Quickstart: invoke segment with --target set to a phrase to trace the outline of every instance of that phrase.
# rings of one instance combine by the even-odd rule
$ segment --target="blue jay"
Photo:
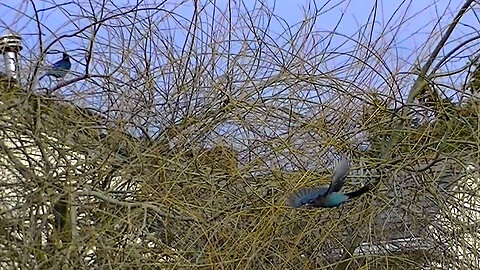
[[[287,201],[287,205],[296,208],[305,205],[309,205],[315,207],[331,208],[336,207],[346,202],[350,199],[361,195],[366,192],[372,187],[368,183],[358,190],[350,193],[344,193],[340,192],[345,182],[350,166],[346,159],[341,159],[334,171],[331,182],[328,188],[327,187],[305,188],[301,189],[292,195],[290,197]]]
[[[65,76],[69,71],[71,67],[70,56],[66,53],[64,51],[62,59],[56,62],[50,67],[47,70],[45,74],[41,77],[40,76],[40,81],[43,77],[48,76],[52,76],[56,78],[61,78]]]

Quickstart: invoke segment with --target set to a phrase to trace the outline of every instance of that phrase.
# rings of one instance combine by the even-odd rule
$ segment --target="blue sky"
[[[354,101],[372,92],[379,92],[401,103],[405,98],[415,77],[412,73],[423,64],[464,1],[401,1],[395,0],[383,1],[363,0],[341,1],[296,1],[232,1],[229,14],[226,1],[200,1],[198,22],[200,26],[194,43],[185,41],[191,39],[190,23],[194,12],[193,1],[170,1],[164,5],[159,1],[142,1],[137,9],[131,9],[137,1],[106,1],[90,2],[86,0],[62,1],[34,1],[14,0],[0,2],[0,34],[16,32],[22,35],[25,48],[22,53],[24,75],[30,75],[42,52],[67,51],[73,58],[71,79],[84,74],[90,49],[94,54],[87,67],[91,74],[109,74],[110,82],[94,79],[81,81],[61,89],[63,98],[72,100],[81,106],[91,106],[101,110],[108,109],[113,119],[124,119],[145,126],[152,126],[153,133],[187,115],[205,115],[223,96],[218,93],[219,89],[236,100],[254,105],[262,99],[264,108],[278,108],[277,113],[285,112],[281,119],[264,111],[252,113],[252,122],[265,124],[265,139],[277,131],[277,137],[288,136],[291,123],[285,123],[290,108],[295,109],[297,124],[308,123],[324,114],[341,120],[352,116]],[[478,35],[479,21],[474,12],[470,11],[465,15],[440,54],[439,59],[464,41]],[[463,66],[479,51],[478,40],[462,47],[439,71],[446,72]],[[185,74],[187,79],[195,76],[198,60],[206,64],[197,87],[182,89],[178,80]],[[268,81],[280,76],[284,68],[292,74],[303,74],[305,79],[282,85],[268,85]],[[259,130],[258,126],[239,127],[230,122],[219,128],[219,133],[229,133],[235,138],[252,130]],[[445,92],[450,95],[449,87],[456,89],[464,83],[465,72],[437,80],[446,84]],[[226,78],[230,71],[238,82],[232,89],[225,88]],[[43,66],[60,59],[61,54],[47,54]],[[153,91],[149,90],[146,70],[153,74]],[[112,17],[97,25],[99,30],[89,26],[100,18]],[[330,113],[334,107],[349,108],[341,111],[345,115]],[[183,98],[180,103],[165,100],[176,95]],[[40,86],[55,85],[55,81],[41,81]],[[336,98],[340,93],[348,97],[346,101]],[[189,92],[191,89],[207,89],[207,91]],[[229,15],[233,24],[228,29]],[[313,83],[308,80],[309,76],[316,78]],[[99,5],[106,2],[105,9]],[[127,15],[118,15],[126,10]],[[217,3],[215,10],[212,3]]]
[[[377,3],[378,12],[376,20],[376,30],[380,31],[385,26],[398,24],[400,18],[408,8],[407,17],[412,16],[405,24],[397,40],[402,41],[401,46],[412,51],[422,46],[439,17],[445,16],[446,22],[464,1],[401,1],[397,0],[383,1],[364,0],[356,1],[351,1],[329,1],[324,7],[319,5],[325,1],[318,1],[316,8],[321,9],[319,17],[319,27],[324,30],[332,31],[342,16],[342,20],[336,31],[348,36],[353,34],[368,21],[372,10]],[[61,34],[69,34],[91,22],[87,17],[82,17],[85,13],[79,8],[81,7],[87,11],[94,9],[98,11],[99,5],[87,5],[88,1],[35,1],[36,9],[40,11],[38,15],[42,25],[43,37],[47,45]],[[38,30],[31,1],[17,0],[0,2],[0,35],[10,31],[20,32],[29,48],[38,47]],[[305,16],[305,10],[314,8],[314,1],[273,1],[261,1],[274,10],[275,15],[279,17],[289,25],[293,26],[301,22]],[[190,18],[193,10],[191,1],[185,1],[180,7],[175,4],[165,5],[166,9],[172,8],[179,16]],[[260,1],[247,1],[237,4],[240,8],[253,10],[261,6]],[[64,39],[53,47],[58,49],[67,48],[75,48],[74,40]],[[472,25],[478,25],[477,19],[471,13],[462,20]],[[272,28],[280,32],[287,26],[278,22],[273,24]],[[226,1],[217,1],[220,11],[226,5]],[[135,4],[135,1],[123,1],[126,6]],[[161,1],[141,1],[148,4],[159,3]],[[396,11],[397,13],[391,22],[388,21]],[[114,9],[114,4],[109,4],[109,9]],[[119,1],[112,1],[120,7]],[[210,4],[207,9],[212,10]],[[51,4],[56,3],[56,7]]]
[[[237,23],[232,27],[239,27],[232,38],[253,38],[246,14],[262,15],[253,19],[258,25],[267,26],[265,18],[272,15],[265,41],[289,52],[309,54],[311,48],[312,62],[307,64],[318,67],[321,72],[334,70],[352,59],[334,53],[356,51],[365,44],[376,49],[381,59],[373,57],[367,52],[358,53],[373,70],[379,70],[382,75],[389,76],[388,72],[411,72],[414,64],[423,63],[463,1],[402,1],[394,0],[377,2],[372,0],[342,1],[327,1],[323,7],[313,1],[232,1],[233,15]],[[186,53],[184,47],[188,32],[188,25],[193,13],[193,1],[170,1],[163,6],[161,1],[141,1],[140,8],[158,5],[158,9],[143,10],[137,13],[130,12],[128,16],[118,16],[102,25],[95,40],[94,58],[89,67],[90,72],[100,74],[113,72],[120,67],[128,67],[117,74],[122,81],[121,76],[134,77],[142,70],[145,61],[136,49],[148,47],[151,65],[160,71],[168,62],[169,45],[175,53],[172,57],[182,58]],[[22,52],[25,67],[35,63],[39,57],[41,50],[51,52],[67,50],[73,57],[73,75],[84,74],[85,60],[93,30],[87,26],[93,22],[93,13],[97,17],[106,17],[135,5],[136,1],[115,1],[105,2],[107,8],[101,9],[100,1],[91,3],[85,0],[67,1],[34,1],[15,0],[0,2],[0,35],[12,31],[22,34],[25,48]],[[143,26],[138,20],[135,40],[129,40],[130,22],[133,18],[145,17],[154,17],[155,33],[159,40],[173,39],[173,45],[156,43],[141,44]],[[199,1],[204,4],[199,22],[208,26],[215,14],[217,35],[228,35],[222,24],[226,19],[221,15],[228,15],[226,1],[217,1],[217,9],[213,9],[212,1]],[[474,13],[470,11],[462,20],[462,25],[458,26],[446,48],[453,48],[466,39],[478,33],[479,22]],[[302,51],[295,52],[289,49],[289,43],[298,33],[306,34],[297,30],[306,25],[305,17],[317,19],[312,27],[314,35],[309,36]],[[199,32],[200,43],[195,44],[200,52],[209,46],[209,35],[215,36],[208,29]],[[363,88],[382,88],[382,83],[371,83],[379,78],[366,76],[357,82]],[[273,51],[265,58],[269,61],[286,61],[280,51]],[[449,65],[463,65],[468,59],[458,54],[458,61],[450,61]],[[236,54],[241,48],[242,42],[233,43],[230,52]],[[477,45],[464,49],[463,55],[470,55],[478,49]],[[123,53],[138,53],[135,57],[130,56],[127,62],[120,62]],[[45,65],[60,58],[61,54],[48,55]],[[317,51],[323,48],[330,53],[323,56]],[[86,91],[80,84],[77,92]],[[374,8],[378,11],[373,18],[372,12]],[[166,11],[172,12],[165,20]],[[336,34],[328,39],[333,30]],[[40,42],[39,27],[42,33]],[[37,25],[37,16],[41,23]],[[388,48],[388,52],[383,52],[384,48]],[[368,86],[362,86],[366,81]]]

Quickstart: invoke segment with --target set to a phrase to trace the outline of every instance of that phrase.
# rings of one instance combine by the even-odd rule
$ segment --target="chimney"
[[[5,68],[4,72],[0,71],[0,77],[4,77],[16,80],[18,75],[18,53],[22,50],[21,41],[21,36],[14,34],[7,34],[7,35],[0,37],[0,53],[4,55]]]

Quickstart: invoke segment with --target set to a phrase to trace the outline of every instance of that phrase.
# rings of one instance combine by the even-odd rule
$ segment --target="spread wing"
[[[318,187],[316,188],[303,188],[299,190],[293,194],[287,199],[287,203],[286,203],[288,206],[297,208],[307,204],[311,204],[315,198],[319,197],[318,196],[326,193],[327,189],[326,187]]]
[[[331,182],[326,194],[329,194],[333,192],[339,192],[345,183],[346,177],[349,173],[350,165],[347,159],[343,158],[342,158],[337,165],[333,173]]]

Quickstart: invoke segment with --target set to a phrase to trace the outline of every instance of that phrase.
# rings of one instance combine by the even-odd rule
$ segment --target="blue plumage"
[[[344,193],[339,192],[343,186],[350,168],[349,162],[345,159],[341,159],[333,173],[331,182],[328,188],[324,187],[308,188],[303,188],[296,192],[288,198],[286,205],[297,208],[306,205],[316,207],[323,207],[325,208],[336,207],[352,198],[359,196],[370,189],[369,183],[357,191],[344,194]]]
[[[318,187],[316,188],[303,188],[299,190],[295,193],[291,195],[289,199],[287,201],[287,205],[296,208],[301,206],[306,205],[312,204],[314,199],[321,195],[326,193],[327,189],[326,187]]]
[[[52,76],[56,78],[61,78],[65,76],[70,71],[71,67],[70,56],[66,53],[64,51],[62,59],[56,62],[50,67],[46,70],[45,74],[39,79],[41,79],[46,76]]]

